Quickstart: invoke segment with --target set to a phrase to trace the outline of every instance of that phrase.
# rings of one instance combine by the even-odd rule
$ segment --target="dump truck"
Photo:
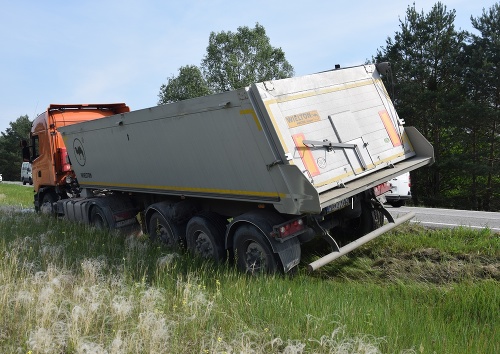
[[[244,272],[288,272],[300,263],[302,247],[316,239],[327,246],[324,255],[307,266],[313,271],[411,218],[411,213],[394,221],[382,205],[386,182],[401,174],[434,162],[432,145],[413,127],[404,127],[380,78],[391,68],[388,62],[337,69],[303,76],[257,83],[241,89],[133,111],[123,103],[109,104],[52,105],[34,121],[31,136],[36,210],[55,214],[74,221],[111,229],[127,228],[138,224],[145,233],[171,247],[183,247],[195,255],[218,262],[230,259]]]

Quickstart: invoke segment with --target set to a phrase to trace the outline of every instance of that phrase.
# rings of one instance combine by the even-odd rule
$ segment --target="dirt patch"
[[[381,278],[390,279],[409,280],[437,284],[443,284],[447,283],[478,279],[493,279],[500,282],[500,257],[487,257],[483,255],[463,254],[450,254],[431,248],[426,248],[407,253],[393,254],[373,261],[372,266],[377,272]]]

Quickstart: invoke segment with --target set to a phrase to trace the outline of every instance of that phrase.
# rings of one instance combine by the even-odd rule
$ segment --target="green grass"
[[[0,185],[0,205],[15,206],[25,208],[33,208],[34,193],[32,187],[22,186],[14,184],[10,184],[3,182]]]
[[[228,265],[215,266],[166,249],[149,241],[146,235],[122,235],[110,233],[1,205],[15,193],[24,194],[25,187],[0,185],[0,194],[6,194],[0,206],[0,352],[39,353],[145,353],[434,353],[499,353],[500,299],[500,235],[485,231],[473,231],[466,229],[431,231],[412,226],[403,226],[312,274],[305,271],[307,261],[315,258],[314,253],[306,251],[299,271],[292,276],[245,276]],[[9,205],[25,205],[12,201]]]

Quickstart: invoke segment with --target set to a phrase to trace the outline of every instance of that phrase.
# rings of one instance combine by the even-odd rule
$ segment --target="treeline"
[[[500,128],[500,7],[498,3],[487,9],[478,17],[471,17],[471,23],[475,30],[472,34],[454,27],[455,10],[447,10],[446,6],[438,2],[428,13],[418,12],[414,6],[408,7],[405,19],[400,21],[400,28],[393,38],[388,38],[385,46],[378,51],[375,60],[391,62],[392,74],[384,78],[400,117],[409,125],[416,126],[434,146],[436,162],[433,166],[412,172],[412,191],[415,203],[433,207],[495,211],[500,211]]]
[[[420,169],[411,173],[414,204],[436,207],[493,211],[500,211],[500,132],[500,6],[497,2],[477,17],[471,17],[473,34],[454,27],[456,10],[449,10],[438,1],[428,13],[418,12],[414,5],[408,7],[404,21],[400,20],[399,29],[373,57],[376,62],[389,61],[392,66],[391,72],[383,78],[400,116],[409,125],[417,127],[434,146],[436,162],[433,166]],[[257,23],[254,29],[240,27],[236,33],[229,32],[211,33],[206,55],[200,68],[192,65],[179,68],[179,76],[173,76],[160,88],[158,104],[162,104],[231,88],[236,88],[251,82],[285,77],[293,74],[293,67],[287,62],[282,49],[272,47],[263,27]],[[29,118],[22,115],[0,138],[0,171],[6,180],[18,180],[21,161],[19,140],[27,137],[29,130]]]
[[[10,123],[10,127],[4,132],[1,132],[0,141],[0,172],[4,181],[20,181],[20,176],[22,160],[22,150],[20,144],[21,140],[25,140],[29,141],[29,135],[31,127],[31,121],[27,114],[19,117],[16,121]]]

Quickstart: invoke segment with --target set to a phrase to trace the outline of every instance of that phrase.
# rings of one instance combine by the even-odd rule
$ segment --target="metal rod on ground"
[[[321,267],[346,254],[368,242],[388,231],[401,224],[411,219],[415,216],[415,212],[411,212],[394,220],[394,223],[388,223],[377,229],[354,241],[341,248],[340,248],[339,252],[332,252],[313,262],[308,265],[308,270],[312,271],[316,270]]]

